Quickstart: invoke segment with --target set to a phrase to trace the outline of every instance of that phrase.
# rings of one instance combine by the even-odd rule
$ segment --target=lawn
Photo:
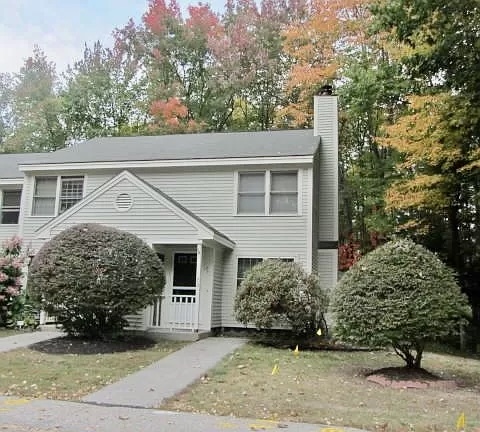
[[[23,332],[21,332],[17,330],[1,328],[0,331],[0,338],[5,337],[6,337],[22,333]]]
[[[0,354],[0,394],[27,397],[33,397],[68,400],[78,400],[85,395],[94,391],[146,366],[180,348],[184,346],[185,342],[164,341],[146,346],[131,344],[116,345],[85,342],[62,338],[58,340],[36,344],[35,349],[20,349]]]
[[[425,355],[424,368],[442,377],[455,379],[460,385],[456,390],[410,389],[395,389],[383,387],[365,380],[365,373],[374,369],[402,365],[398,357],[393,353],[381,351],[371,352],[301,351],[298,357],[294,356],[291,350],[282,350],[257,345],[249,344],[226,359],[204,379],[160,407],[167,410],[176,410],[277,420],[307,422],[359,427],[371,430],[394,431],[432,431],[455,430],[456,421],[460,413],[465,412],[468,430],[480,430],[480,360],[429,353]],[[272,374],[274,365],[278,365],[278,373]]]

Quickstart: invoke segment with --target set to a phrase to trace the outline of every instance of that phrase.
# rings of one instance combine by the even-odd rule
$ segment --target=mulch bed
[[[99,340],[87,340],[78,338],[66,337],[67,336],[58,338],[36,343],[29,346],[30,349],[49,354],[81,354],[85,355],[106,354],[129,351],[147,349],[156,344],[153,340],[139,336],[128,336],[118,339],[105,341]]]
[[[387,367],[368,373],[366,377],[367,381],[373,382],[382,386],[400,389],[412,388],[415,389],[423,389],[432,388],[442,390],[454,390],[457,386],[455,381],[441,378],[423,369],[413,369],[405,367]]]

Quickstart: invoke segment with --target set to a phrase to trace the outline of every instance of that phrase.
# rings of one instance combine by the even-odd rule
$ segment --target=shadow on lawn
[[[36,351],[49,354],[80,354],[84,355],[107,354],[129,351],[143,350],[153,347],[156,342],[146,337],[136,336],[125,336],[118,339],[105,341],[101,340],[87,340],[78,338],[74,338],[65,336],[33,344],[28,347]]]

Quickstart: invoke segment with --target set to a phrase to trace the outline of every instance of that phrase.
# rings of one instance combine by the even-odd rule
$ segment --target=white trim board
[[[282,164],[290,165],[295,164],[311,164],[313,160],[313,155],[303,156],[296,156],[269,157],[257,157],[210,159],[192,159],[170,160],[138,161],[122,161],[100,162],[76,162],[54,163],[32,164],[19,164],[19,170],[23,172],[70,170],[110,169],[147,168],[178,167],[226,166],[257,165]]]

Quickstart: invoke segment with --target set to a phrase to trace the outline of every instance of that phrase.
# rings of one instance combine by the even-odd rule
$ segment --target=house
[[[259,261],[268,258],[293,260],[310,272],[318,273],[324,287],[333,287],[337,277],[338,203],[338,175],[337,100],[335,96],[315,96],[314,130],[307,130],[155,136],[96,138],[52,153],[0,155],[0,241],[18,234],[34,250],[63,230],[79,223],[96,222],[134,233],[153,247],[164,262],[167,282],[163,294],[154,305],[128,318],[132,328],[151,331],[199,334],[220,328],[239,327],[233,316],[234,297],[245,272]]]

